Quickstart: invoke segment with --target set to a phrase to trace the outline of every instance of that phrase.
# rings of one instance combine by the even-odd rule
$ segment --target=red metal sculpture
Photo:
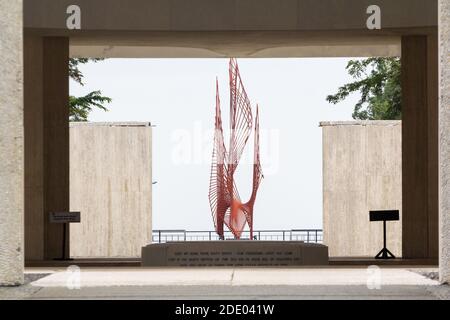
[[[216,231],[222,240],[224,237],[224,224],[231,231],[236,239],[240,238],[247,223],[250,231],[250,238],[253,239],[253,210],[258,188],[263,177],[260,161],[259,146],[259,116],[258,105],[256,111],[254,142],[253,187],[249,201],[242,203],[234,180],[234,175],[247,142],[250,136],[253,125],[253,119],[251,105],[243,85],[236,60],[230,59],[229,67],[230,89],[230,140],[228,152],[225,146],[222,123],[218,82],[216,79],[216,102],[215,131],[209,191],[209,200]]]

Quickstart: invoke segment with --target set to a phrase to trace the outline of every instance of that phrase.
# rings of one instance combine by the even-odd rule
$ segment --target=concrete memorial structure
[[[142,248],[142,266],[196,266],[303,266],[328,265],[328,249],[325,245],[317,244],[305,243],[301,241],[261,241],[239,240],[231,240],[227,241],[203,241],[181,242],[172,242],[160,244],[152,244]]]
[[[273,57],[402,56],[402,88],[403,102],[402,139],[402,255],[406,258],[440,257],[441,281],[450,281],[450,222],[449,108],[449,4],[447,0],[378,0],[376,8],[370,0],[176,0],[172,1],[158,0],[28,0],[20,1],[0,0],[1,23],[0,98],[0,158],[0,249],[0,284],[18,284],[22,281],[23,256],[22,243],[25,236],[25,252],[35,252],[34,259],[51,259],[60,256],[63,227],[48,222],[48,212],[69,212],[69,189],[68,60],[69,56],[100,57]],[[24,234],[22,220],[24,216],[26,229]]]
[[[81,223],[72,225],[70,229],[70,252],[72,258],[87,258],[140,257],[141,247],[152,240],[152,128],[150,123],[138,123],[134,122],[122,123],[88,123],[79,122],[70,124],[70,210],[81,212]]]
[[[402,130],[401,121],[338,121],[336,122],[321,122],[323,140],[323,229],[324,243],[329,247],[330,257],[374,257],[379,250],[383,240],[383,231],[382,226],[369,222],[369,210],[385,210],[396,209],[402,211]],[[402,220],[400,216],[400,221],[390,221],[387,233],[388,247],[396,257],[402,257]]]

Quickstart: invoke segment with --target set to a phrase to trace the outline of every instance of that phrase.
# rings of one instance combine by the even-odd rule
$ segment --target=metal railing
[[[320,229],[294,229],[292,230],[259,230],[253,231],[253,240],[270,241],[303,241],[307,243],[322,243],[323,239],[323,231]],[[198,231],[176,230],[153,230],[152,241],[154,243],[176,242],[185,241],[215,241],[220,240],[219,237],[215,231]],[[225,231],[224,234],[226,240],[231,240],[235,238],[230,231]],[[250,235],[249,231],[243,231],[241,238],[243,240],[250,239]]]

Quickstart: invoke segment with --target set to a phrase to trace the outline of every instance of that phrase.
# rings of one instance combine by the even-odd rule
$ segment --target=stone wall
[[[92,258],[107,257],[140,257],[141,247],[150,243],[152,235],[152,159],[151,126],[147,123],[71,123],[70,128],[70,205],[71,211],[81,211],[81,224],[72,224],[70,231],[70,251],[72,257]]]
[[[1,16],[0,23],[0,100],[0,285],[20,285],[23,281],[23,235],[24,197],[23,132],[23,43],[22,20],[22,1],[0,0],[0,12]]]
[[[440,278],[442,282],[450,282],[450,2],[447,0],[440,0],[440,19],[439,23],[440,37],[440,132],[440,236]]]
[[[323,130],[323,214],[324,244],[328,246],[330,257],[373,257],[381,250],[383,243],[383,229],[382,222],[369,222],[369,210],[387,210],[396,209],[400,210],[400,220],[402,211],[402,173],[401,140],[401,121],[350,121],[348,122],[327,122],[321,123]],[[402,256],[402,221],[393,221],[387,223],[387,247],[396,256]]]

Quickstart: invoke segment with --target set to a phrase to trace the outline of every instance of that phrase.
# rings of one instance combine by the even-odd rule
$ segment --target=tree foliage
[[[382,58],[378,57],[361,60],[350,60],[346,68],[349,74],[355,81],[347,84],[339,88],[337,94],[327,96],[327,101],[331,103],[336,104],[344,100],[351,94],[356,92],[360,92],[361,98],[355,106],[352,117],[355,119],[368,120],[397,120],[401,119],[401,63],[399,58]]]
[[[87,121],[89,113],[95,108],[102,109],[100,110],[108,111],[105,105],[112,102],[111,98],[103,96],[100,90],[96,90],[84,96],[78,97],[73,96],[69,96],[69,121]],[[84,86],[84,81],[83,83],[84,76],[78,67],[82,64],[85,64],[91,61],[96,62],[103,60],[98,58],[93,59],[83,58],[70,58],[69,61],[69,77],[77,83],[82,86]]]

